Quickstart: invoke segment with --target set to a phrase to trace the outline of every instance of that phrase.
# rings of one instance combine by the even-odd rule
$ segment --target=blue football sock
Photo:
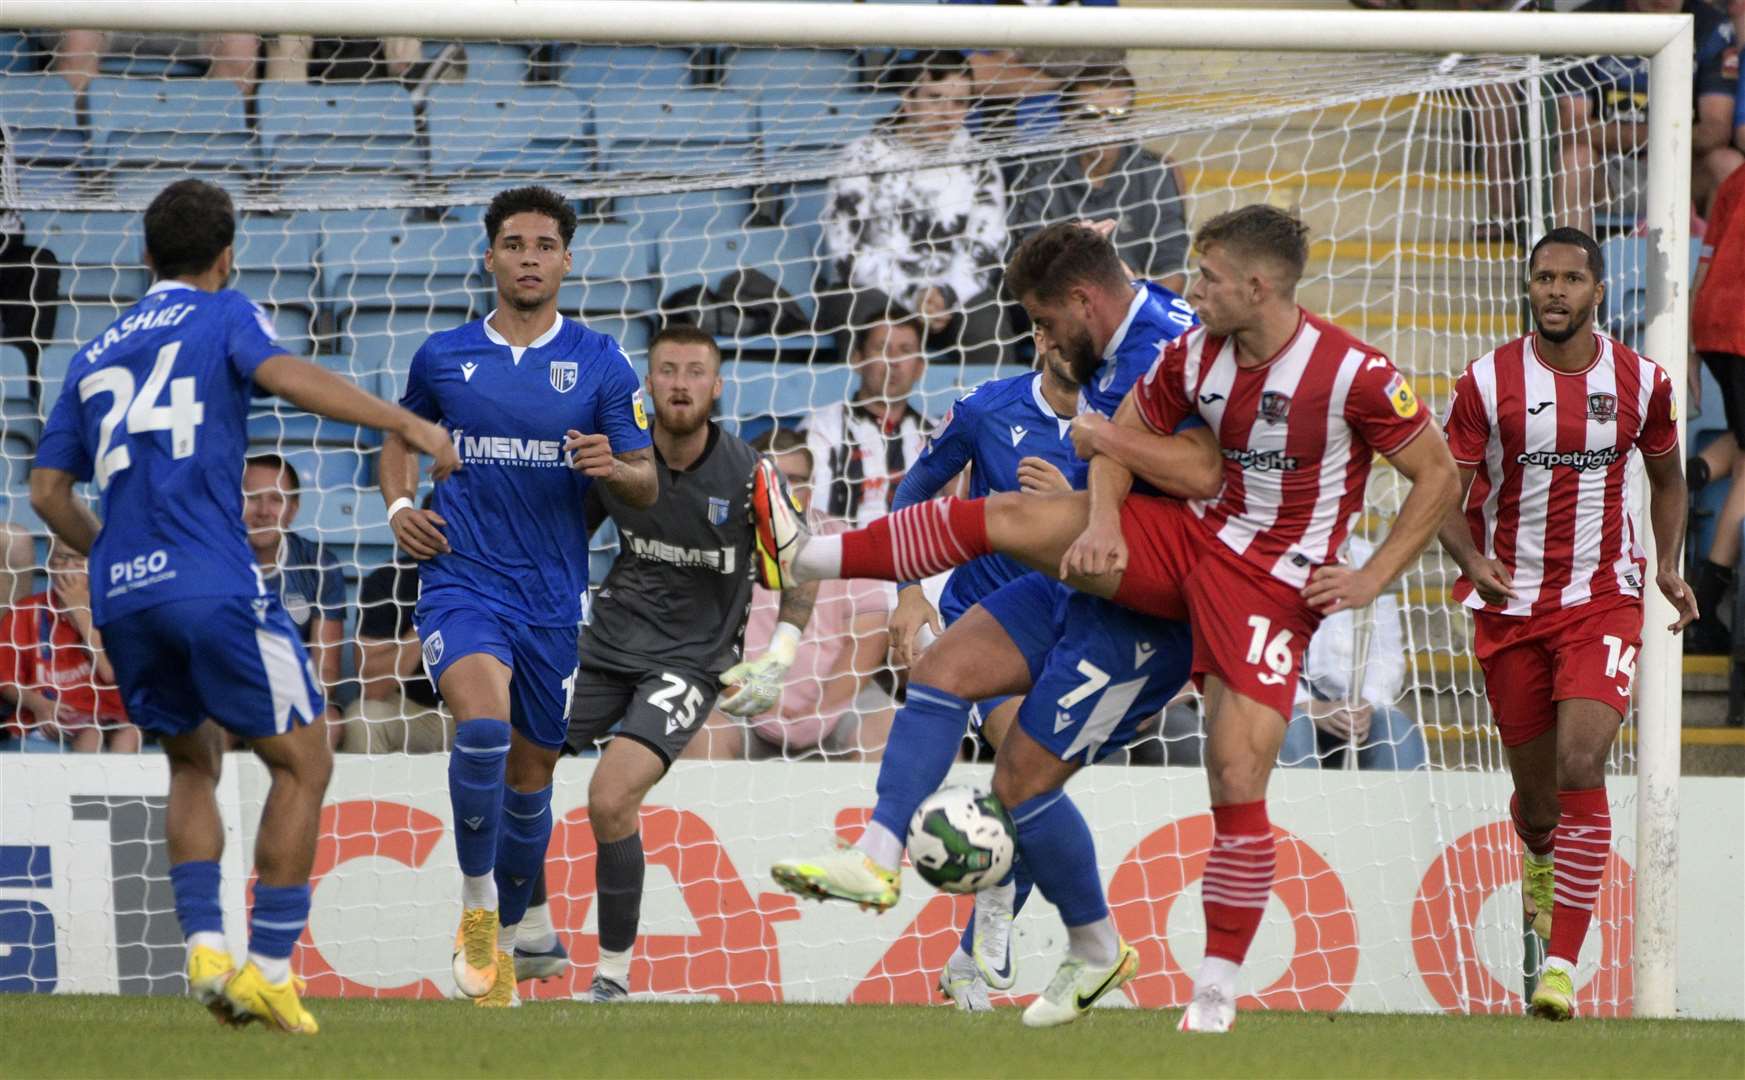
[[[535,792],[520,792],[506,786],[503,794],[501,830],[499,836],[495,872],[499,901],[500,924],[506,927],[517,926],[524,916],[542,868],[552,832],[551,798],[553,788],[549,785]]]
[[[1074,927],[1096,922],[1109,916],[1098,869],[1093,836],[1078,809],[1064,791],[1057,789],[1022,803],[1011,812],[1016,829],[1018,851],[1041,892],[1058,909],[1065,926]]]
[[[202,932],[223,933],[223,918],[219,895],[221,881],[220,864],[216,861],[189,861],[170,867],[170,877],[177,917],[185,939]]]
[[[1034,887],[1034,883],[1021,857],[1014,853],[1013,869],[1000,884],[1004,885],[1009,883],[1015,885],[1013,908],[1014,918],[1022,911]],[[960,947],[966,955],[973,956],[975,921],[973,915],[966,924],[960,939]]]
[[[510,742],[510,725],[503,721],[494,719],[474,719],[458,724],[450,758],[448,774],[458,861],[462,873],[471,878],[490,874],[496,861],[504,784],[504,769]]]
[[[910,818],[921,803],[941,786],[957,756],[966,727],[971,703],[934,687],[910,684],[905,705],[895,715],[877,777],[877,800],[872,818],[901,840],[906,836]]]
[[[278,887],[257,884],[254,890],[254,902],[250,920],[249,952],[253,955],[275,959],[288,959],[307,922],[310,908],[310,888],[308,884]]]

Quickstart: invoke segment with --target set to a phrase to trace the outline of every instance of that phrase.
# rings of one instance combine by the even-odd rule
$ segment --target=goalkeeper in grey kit
[[[589,786],[589,819],[596,843],[597,915],[600,955],[591,986],[591,1000],[605,1002],[628,996],[630,957],[638,926],[645,865],[638,824],[642,801],[696,734],[721,695],[721,711],[736,717],[752,717],[776,705],[817,589],[783,593],[777,629],[765,655],[747,661],[740,656],[753,586],[755,544],[747,500],[758,453],[709,419],[721,390],[720,353],[711,337],[693,326],[672,324],[656,335],[649,347],[647,389],[654,406],[653,433],[660,495],[651,507],[636,510],[606,493],[589,497],[590,525],[610,515],[620,532],[620,551],[593,604],[580,640],[580,660],[571,699],[567,750],[580,753],[605,743]],[[550,923],[542,879],[515,943],[517,979],[550,977],[564,973],[569,960]]]

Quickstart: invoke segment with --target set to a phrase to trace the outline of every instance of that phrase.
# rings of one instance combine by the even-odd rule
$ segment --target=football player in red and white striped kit
[[[1523,906],[1548,945],[1545,966],[1530,1004],[1533,1014],[1560,1021],[1574,1014],[1573,975],[1610,851],[1611,821],[1604,783],[1605,764],[1629,700],[1642,627],[1645,560],[1626,492],[1631,454],[1640,452],[1650,487],[1649,515],[1657,550],[1656,584],[1680,615],[1669,629],[1677,633],[1698,616],[1693,594],[1678,573],[1687,510],[1673,385],[1663,368],[1593,327],[1605,277],[1600,247],[1577,228],[1558,228],[1539,241],[1529,259],[1528,293],[1536,330],[1473,361],[1456,383],[1446,435],[1467,495],[1440,530],[1441,542],[1463,571],[1453,595],[1474,612],[1474,650],[1515,783],[1510,813],[1523,845]]]
[[[1457,470],[1434,423],[1387,357],[1295,303],[1295,288],[1307,261],[1306,229],[1290,213],[1255,204],[1217,216],[1198,232],[1199,273],[1188,296],[1203,324],[1167,345],[1149,374],[1135,386],[1112,420],[1081,414],[1074,422],[1074,443],[1091,462],[1089,491],[1044,495],[1005,493],[981,500],[943,499],[911,507],[837,537],[808,537],[760,475],[752,501],[758,524],[761,575],[771,587],[830,577],[914,579],[995,551],[1059,576],[1073,586],[1161,618],[1190,621],[1194,640],[1193,674],[1204,693],[1209,722],[1206,757],[1215,835],[1201,882],[1209,939],[1182,1030],[1222,1032],[1235,1020],[1235,979],[1272,893],[1277,854],[1264,796],[1292,707],[1303,654],[1323,615],[1367,605],[1423,550],[1456,501]],[[1363,503],[1374,454],[1381,453],[1413,485],[1386,539],[1360,570],[1340,566],[1337,554]],[[1217,497],[1190,502],[1130,491],[1134,481],[1171,476],[1196,449],[1176,431],[1204,424],[1217,434],[1225,480]],[[1007,740],[996,763],[995,789],[1004,801],[1036,794],[1022,778],[1047,775],[1048,762],[1021,760],[1024,742]]]

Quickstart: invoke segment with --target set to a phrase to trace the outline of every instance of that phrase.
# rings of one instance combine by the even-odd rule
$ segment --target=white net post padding
[[[1027,328],[997,280],[1014,243],[1051,220],[1117,215],[1122,255],[1144,276],[1180,280],[1192,230],[1220,211],[1260,200],[1295,209],[1313,231],[1302,302],[1389,353],[1439,416],[1465,362],[1523,331],[1525,246],[1553,224],[1584,223],[1607,237],[1607,328],[1683,378],[1690,32],[1669,20],[1312,12],[1267,24],[1212,12],[1010,10],[989,22],[962,10],[855,4],[561,5],[332,4],[104,5],[14,0],[7,13],[29,31],[0,31],[0,116],[7,144],[6,201],[23,242],[52,256],[53,286],[24,305],[52,311],[53,331],[0,345],[6,526],[43,544],[25,489],[34,440],[76,354],[148,286],[137,213],[168,180],[201,175],[228,188],[241,211],[235,284],[267,309],[285,346],[394,399],[422,340],[492,308],[481,214],[492,193],[526,182],[557,188],[581,214],[561,310],[618,339],[639,367],[662,320],[688,317],[716,333],[726,353],[720,419],[746,437],[844,406],[863,379],[847,362],[873,286],[914,308],[940,284],[958,301],[925,336],[926,363],[907,401],[936,420],[967,387],[1029,367]],[[1519,1007],[1518,860],[1505,820],[1506,770],[1469,647],[1471,620],[1448,598],[1456,570],[1434,545],[1397,589],[1405,676],[1393,705],[1429,766],[1412,776],[1283,770],[1273,814],[1296,838],[1281,851],[1280,893],[1253,955],[1253,988],[1266,1006],[1502,1010]],[[659,991],[739,999],[923,1000],[964,908],[933,896],[904,907],[904,928],[827,911],[800,924],[762,879],[766,863],[858,827],[889,717],[894,681],[857,634],[878,636],[880,599],[846,595],[821,654],[841,670],[796,697],[833,705],[748,735],[716,716],[710,743],[767,764],[682,766],[656,791],[644,830],[653,866],[637,978]],[[323,993],[440,993],[450,907],[447,803],[437,759],[399,752],[342,756],[317,873],[350,867],[319,893],[304,972]],[[1674,914],[1679,649],[1651,596],[1634,713],[1612,763],[1642,804],[1634,835],[1619,804],[1619,870],[1608,876],[1583,973],[1590,1012],[1670,1013]],[[1083,779],[1118,922],[1148,960],[1133,1000],[1150,1006],[1178,1001],[1195,956],[1204,795],[1198,776],[1109,763]],[[346,594],[341,701],[351,726],[346,749],[377,749],[426,707],[393,691],[356,704],[361,581],[394,558],[376,478],[377,437],[263,401],[250,426],[251,451],[281,454],[302,480],[294,529],[335,556]],[[1006,50],[1008,84],[970,81],[961,137],[917,139],[899,76],[926,50],[971,45]],[[578,766],[562,765],[550,887],[580,971],[561,990],[586,989],[593,853]],[[1569,123],[1562,104],[1589,96],[1583,73],[1596,55],[1651,56],[1647,137],[1639,153],[1594,160],[1608,113]],[[245,87],[211,77],[212,39],[165,50],[170,28],[256,32],[264,82]],[[136,989],[170,977],[121,944],[61,966],[61,988]],[[106,803],[162,796],[141,770],[39,758],[32,767]],[[1135,763],[1198,764],[1200,727],[1191,698],[1132,752]],[[88,75],[49,28],[100,22],[157,35],[106,38]],[[1039,978],[1060,941],[1042,903],[1020,921],[1019,952]],[[1383,466],[1359,532],[1384,536],[1403,491]],[[251,827],[264,786],[246,769],[225,796]],[[128,871],[142,896],[167,897],[160,851]],[[1383,662],[1365,625],[1346,682]],[[70,874],[121,874],[89,853],[64,858]],[[158,911],[145,933],[175,935]],[[62,820],[45,808],[23,832]],[[541,40],[492,36],[509,24]]]

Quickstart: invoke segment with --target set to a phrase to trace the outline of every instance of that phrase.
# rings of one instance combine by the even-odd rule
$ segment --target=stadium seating
[[[111,211],[34,211],[24,213],[25,235],[34,244],[52,251],[62,265],[60,285],[63,295],[74,299],[136,300],[149,286],[149,276],[143,262],[143,235],[138,213]]]
[[[498,85],[507,87],[526,82],[529,71],[530,46],[508,42],[475,42],[465,43],[466,82],[470,84]]]
[[[942,418],[953,403],[970,389],[992,378],[1017,374],[1023,369],[1013,364],[998,365],[961,365],[940,363],[928,365],[912,396],[921,414],[936,420]]]
[[[640,175],[671,177],[717,177],[754,165],[757,153],[755,100],[746,95],[711,89],[659,91],[613,89],[600,92],[593,98],[596,135],[600,145],[600,170],[614,177],[627,179]]]
[[[305,497],[299,519],[304,528],[313,520],[315,536],[340,560],[343,573],[354,579],[393,560],[394,539],[379,488],[370,487],[320,493],[314,498]]]
[[[736,269],[755,269],[770,275],[798,304],[810,321],[816,317],[816,300],[813,294],[817,265],[801,232],[780,228],[753,228],[734,235],[688,237],[661,240],[659,252],[663,300],[698,283],[713,288]],[[834,339],[807,333],[716,339],[725,352],[799,352],[808,357],[834,353]]]
[[[319,235],[310,219],[245,215],[240,218],[234,247],[236,274],[231,284],[269,311],[280,341],[292,353],[306,356],[315,352],[316,285],[316,253]]]
[[[431,91],[425,109],[431,176],[443,182],[450,193],[458,197],[483,198],[517,182],[559,182],[581,178],[591,169],[591,109],[570,90],[554,86],[499,86],[471,83],[435,86]]]
[[[20,166],[67,166],[82,162],[88,145],[87,134],[79,119],[77,96],[63,78],[48,74],[14,74],[0,76],[0,115],[5,115],[13,156]]]
[[[723,417],[738,421],[742,432],[763,417],[773,417],[791,427],[816,409],[846,401],[854,383],[854,375],[847,365],[825,365],[807,368],[761,360],[730,360],[723,365],[724,392],[720,402],[720,412]]]
[[[754,208],[754,194],[751,188],[714,188],[694,191],[627,196],[621,196],[611,201],[611,217],[629,226],[634,235],[645,238],[715,235],[739,232],[743,229]]]
[[[194,174],[239,191],[246,177],[258,171],[254,137],[248,126],[244,99],[238,87],[226,80],[195,80],[173,83],[156,80],[100,77],[91,83],[86,96],[94,165],[107,169],[118,199],[147,201],[168,182]]]
[[[78,345],[68,342],[59,342],[44,346],[39,357],[38,374],[41,385],[41,408],[44,418],[59,396],[73,357],[78,349]]]
[[[896,109],[898,95],[845,92],[811,93],[792,101],[767,91],[759,101],[760,129],[766,164],[772,167],[816,165],[819,157],[864,135]]]
[[[0,345],[0,452],[7,458],[28,461],[39,436],[40,424],[30,398],[29,375],[24,353],[12,345]]]
[[[266,180],[299,199],[319,195],[330,205],[343,203],[346,198],[383,198],[383,174],[411,174],[423,165],[410,96],[398,86],[371,83],[313,85],[271,82],[260,85],[257,100],[259,133],[265,148]],[[292,186],[291,181],[301,179],[306,183]]]
[[[4,32],[0,34],[0,75],[22,74],[31,72],[34,68],[34,60],[29,38],[22,33]]]
[[[730,89],[811,97],[818,91],[851,87],[858,80],[861,64],[857,53],[844,50],[754,48],[729,49],[724,59],[722,84]]]
[[[572,244],[574,261],[571,273],[560,289],[559,306],[565,314],[586,316],[590,313],[625,315],[654,312],[657,303],[656,248],[654,242],[638,235],[627,225],[615,222],[580,226]]]
[[[668,47],[580,46],[569,49],[560,49],[558,56],[561,83],[578,91],[587,99],[601,90],[634,88],[649,91],[675,90],[689,85],[693,78],[693,53],[691,49]]]

